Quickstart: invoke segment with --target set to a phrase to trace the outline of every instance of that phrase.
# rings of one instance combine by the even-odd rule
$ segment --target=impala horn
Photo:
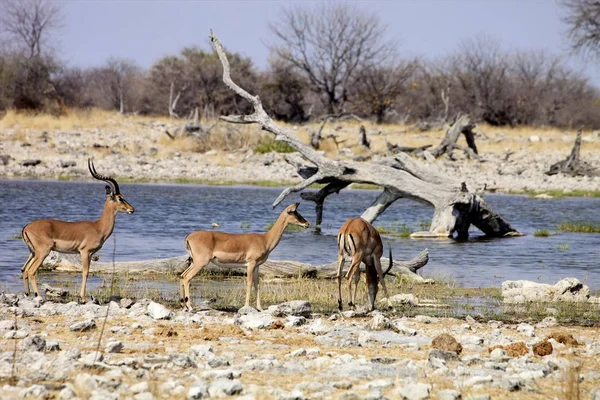
[[[95,179],[103,181],[109,184],[112,188],[113,195],[117,195],[121,193],[120,192],[118,184],[113,178],[106,176],[99,175],[96,171],[92,160],[88,158],[88,167],[91,174]]]

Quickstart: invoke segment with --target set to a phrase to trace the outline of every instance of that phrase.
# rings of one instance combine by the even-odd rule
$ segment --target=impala
[[[364,261],[366,268],[366,290],[368,294],[371,310],[375,307],[375,300],[378,290],[378,282],[381,282],[386,297],[389,297],[384,278],[393,265],[391,249],[390,248],[389,266],[387,270],[383,273],[380,260],[383,253],[383,246],[380,235],[374,227],[368,222],[361,218],[349,218],[340,229],[337,236],[338,248],[338,308],[342,311],[342,302],[341,287],[342,273],[344,262],[344,255],[347,254],[352,257],[351,265],[345,276],[348,281],[349,294],[352,298],[348,303],[350,307],[354,307],[356,302],[356,296],[358,283],[360,275],[360,263]],[[352,292],[352,281],[354,281],[354,292]]]
[[[88,159],[88,167],[91,174],[95,179],[107,182],[106,191],[107,197],[101,217],[96,221],[90,221],[68,222],[50,219],[35,220],[24,227],[22,231],[22,237],[30,251],[29,257],[21,270],[26,294],[29,295],[29,281],[31,281],[35,297],[39,295],[38,289],[35,277],[36,272],[46,257],[52,250],[64,253],[80,253],[82,260],[82,283],[80,293],[80,300],[85,303],[85,292],[91,256],[99,250],[113,231],[116,215],[118,211],[134,214],[134,209],[123,197],[120,193],[118,184],[113,178],[99,175],[96,171],[93,162]]]
[[[182,305],[191,311],[190,281],[196,274],[210,262],[220,266],[239,265],[247,265],[247,286],[245,306],[249,306],[252,285],[256,293],[256,301],[257,309],[261,309],[260,295],[258,278],[259,268],[267,259],[269,255],[278,244],[286,227],[291,224],[308,228],[309,224],[297,211],[299,203],[291,205],[284,209],[271,229],[265,233],[234,234],[211,231],[197,231],[188,235],[185,240],[185,246],[190,256],[191,262],[189,267],[181,274],[180,285],[180,297]]]

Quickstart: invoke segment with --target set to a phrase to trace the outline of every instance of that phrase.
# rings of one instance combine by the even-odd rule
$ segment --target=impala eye
[[[119,202],[123,203],[126,201],[122,198],[119,198]]]

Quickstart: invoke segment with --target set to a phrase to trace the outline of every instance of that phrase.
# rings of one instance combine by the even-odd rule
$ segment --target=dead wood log
[[[425,150],[433,146],[430,144],[426,145],[417,147],[401,146],[397,144],[393,144],[389,142],[386,139],[386,144],[387,148],[391,153],[396,154],[401,152],[408,153],[413,153],[417,154],[421,153]]]
[[[370,149],[370,145],[371,143],[367,135],[366,129],[365,129],[364,125],[360,125],[359,132],[359,144],[369,149]]]
[[[582,129],[579,128],[576,139],[570,154],[567,158],[552,165],[546,173],[548,175],[554,175],[560,173],[572,176],[598,176],[598,171],[586,162],[580,159],[580,153]]]
[[[113,270],[117,274],[160,274],[177,275],[182,273],[189,265],[189,256],[179,256],[170,258],[127,262],[116,262],[113,267],[113,262],[102,262],[92,261],[90,268],[92,274],[112,274]],[[280,278],[293,278],[302,277],[320,279],[331,279],[336,277],[337,271],[337,262],[315,266],[299,262],[284,260],[268,260],[260,266],[259,273],[261,277]],[[416,272],[421,268],[426,265],[429,260],[428,250],[425,249],[410,261],[394,261],[390,274],[416,281],[423,281],[423,278]],[[82,268],[81,263],[81,257],[77,254],[65,254],[52,251],[44,261],[44,268],[67,272],[80,272]],[[223,267],[210,263],[202,270],[208,273],[222,275],[245,276],[247,271],[244,265],[232,267]],[[382,264],[387,265],[387,259],[382,259]]]
[[[374,202],[361,216],[371,223],[390,205],[399,198],[407,198],[433,205],[434,211],[430,231],[441,236],[452,236],[455,232],[460,238],[468,237],[468,227],[473,224],[491,236],[500,237],[519,234],[517,230],[490,209],[482,198],[462,184],[442,174],[433,167],[418,162],[406,154],[402,153],[377,163],[362,163],[354,161],[341,161],[332,160],[299,140],[293,133],[277,125],[266,113],[258,96],[253,96],[239,86],[231,79],[229,62],[221,43],[211,30],[210,39],[223,67],[223,80],[227,87],[246,100],[253,106],[254,113],[246,115],[221,116],[220,118],[231,123],[245,124],[254,123],[259,124],[264,130],[275,134],[275,139],[286,142],[306,159],[311,165],[298,168],[298,172],[304,179],[301,183],[283,190],[271,205],[275,207],[291,193],[302,191],[314,183],[365,183],[379,186],[384,189]]]
[[[471,158],[478,158],[478,151],[475,142],[474,134],[471,130],[476,126],[470,122],[470,118],[466,115],[458,115],[453,125],[450,126],[440,144],[429,152],[436,158],[437,158],[446,153],[451,159],[453,150],[457,148],[462,150]],[[464,135],[467,142],[468,148],[466,148],[456,145],[456,142],[461,133]]]

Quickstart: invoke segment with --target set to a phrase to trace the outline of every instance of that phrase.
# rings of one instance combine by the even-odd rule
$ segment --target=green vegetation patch
[[[547,229],[537,229],[539,230],[535,230],[533,234],[534,237],[549,237],[551,234],[549,230]]]
[[[262,137],[254,148],[254,152],[261,154],[272,152],[283,153],[291,153],[296,151],[287,143],[282,141],[276,140],[270,137]]]
[[[560,189],[538,190],[528,189],[523,190],[510,190],[508,194],[524,194],[529,196],[534,197],[541,194],[545,194],[557,199],[568,197],[581,197],[600,198],[600,191],[594,190],[567,190],[567,191]]]
[[[600,233],[600,224],[589,223],[579,222],[565,222],[556,227],[560,231],[566,232],[583,233]]]
[[[406,224],[396,221],[384,226],[375,226],[376,230],[381,234],[396,236],[406,238],[410,237],[414,230]]]

